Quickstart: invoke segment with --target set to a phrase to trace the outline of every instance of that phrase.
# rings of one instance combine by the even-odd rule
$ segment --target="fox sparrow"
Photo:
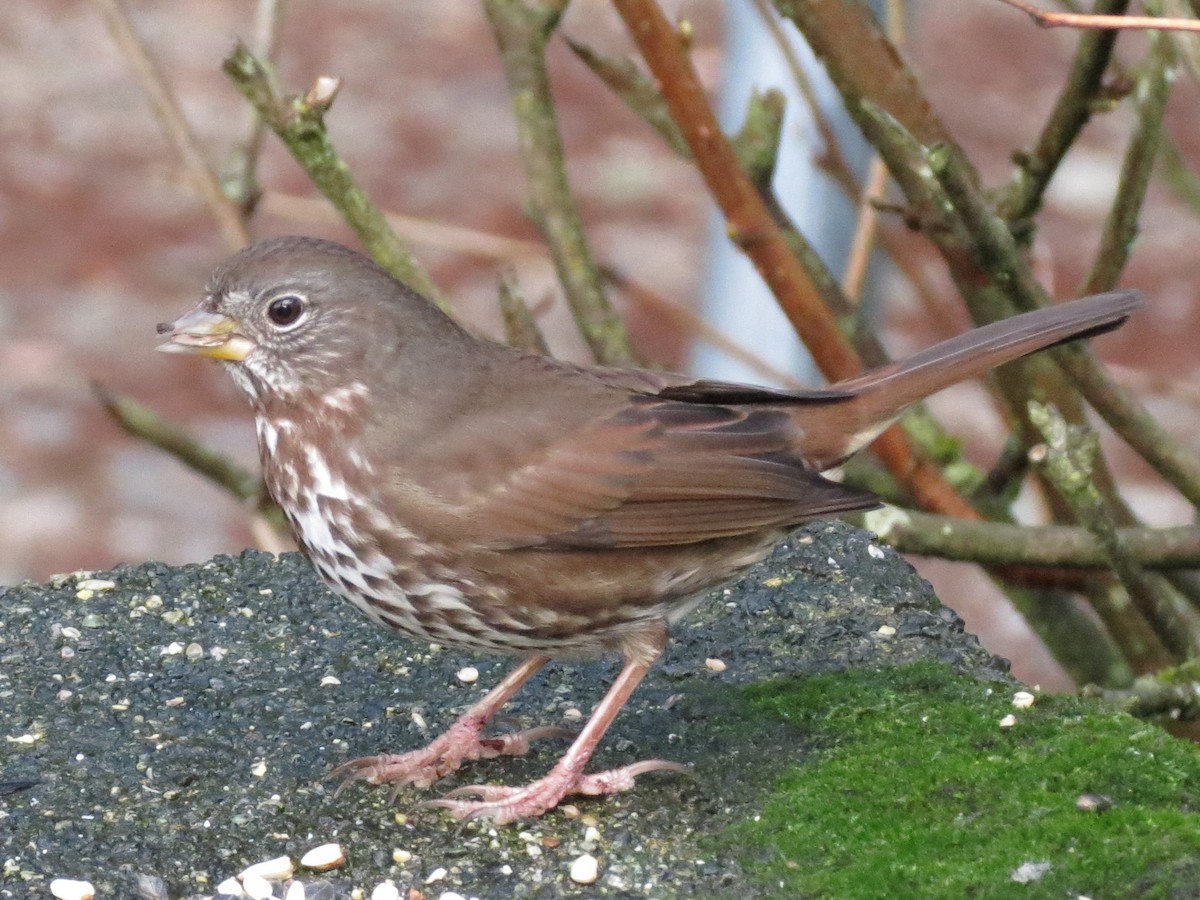
[[[550,659],[620,653],[625,666],[568,750],[546,776],[525,787],[474,786],[432,803],[461,817],[488,816],[501,823],[541,814],[572,793],[597,795],[628,789],[641,772],[681,767],[658,759],[587,775],[583,770],[606,729],[666,645],[669,627],[697,604],[705,592],[763,558],[791,527],[805,519],[875,507],[875,496],[820,476],[872,440],[909,405],[940,389],[1048,345],[1117,328],[1140,302],[1134,291],[1099,295],[1018,316],[968,332],[916,355],[822,390],[786,392],[639,370],[571,365],[476,338],[367,258],[332,242],[292,236],[263,241],[238,253],[215,273],[198,307],[160,328],[163,349],[220,359],[253,403],[264,481],[324,583],[383,626],[427,641],[524,657],[512,673],[423,750],[358,759],[337,770],[355,780],[427,786],[471,759],[526,752],[530,740],[560,733],[552,727],[487,738],[482,731],[501,707]]]

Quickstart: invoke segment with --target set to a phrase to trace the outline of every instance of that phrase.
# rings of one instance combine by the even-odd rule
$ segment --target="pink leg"
[[[500,825],[522,818],[538,816],[553,808],[565,797],[572,794],[601,795],[627,790],[633,787],[635,777],[646,772],[660,770],[687,772],[685,766],[661,760],[650,760],[585,776],[583,770],[605,732],[660,653],[663,643],[659,642],[652,657],[648,659],[627,655],[625,666],[606,695],[596,707],[584,728],[568,750],[546,776],[524,787],[518,788],[490,785],[477,785],[460,788],[441,799],[427,802],[421,806],[445,808],[460,820],[486,816]],[[479,800],[455,799],[464,795],[477,796]]]
[[[339,791],[352,781],[363,780],[372,785],[390,783],[428,787],[440,778],[458,769],[464,762],[504,755],[521,755],[527,752],[531,741],[544,737],[571,736],[573,732],[553,727],[538,728],[491,738],[481,738],[482,731],[505,703],[513,697],[528,680],[549,661],[546,656],[532,656],[525,660],[483,698],[464,713],[445,732],[423,748],[399,755],[384,754],[352,760],[334,769],[330,777],[346,777]]]

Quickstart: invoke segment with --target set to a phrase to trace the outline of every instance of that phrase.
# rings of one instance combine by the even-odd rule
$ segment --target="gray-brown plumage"
[[[968,332],[904,360],[822,390],[785,392],[645,371],[571,365],[476,338],[366,258],[338,245],[305,237],[262,241],[236,255],[215,273],[198,308],[159,330],[169,336],[161,348],[220,358],[253,402],[265,482],[324,582],[381,624],[426,640],[527,657],[512,675],[423,751],[357,760],[342,769],[367,781],[428,784],[469,758],[521,751],[545,730],[491,739],[480,736],[486,721],[548,659],[620,652],[627,666],[576,742],[548,776],[523,789],[476,786],[480,799],[435,801],[462,816],[487,815],[501,821],[542,813],[570,792],[603,793],[628,787],[637,773],[673,765],[657,761],[585,776],[582,769],[607,725],[665,645],[669,625],[692,608],[704,592],[760,559],[801,520],[877,506],[874,495],[826,479],[820,474],[864,446],[909,405],[938,390],[1043,347],[1117,327],[1140,302],[1135,292],[1116,292],[1062,304]]]

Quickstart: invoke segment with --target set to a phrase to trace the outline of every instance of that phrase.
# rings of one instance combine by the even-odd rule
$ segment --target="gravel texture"
[[[614,725],[593,762],[595,768],[659,756],[692,765],[696,777],[648,775],[627,795],[581,801],[538,820],[500,828],[457,824],[439,812],[414,810],[417,801],[475,780],[519,783],[547,770],[561,749],[557,742],[540,743],[528,757],[477,763],[428,791],[389,792],[354,785],[335,797],[329,769],[355,755],[417,747],[491,686],[510,663],[410,642],[379,631],[319,586],[303,558],[251,552],[178,568],[151,563],[0,589],[0,865],[0,898],[46,896],[53,877],[87,879],[102,897],[206,897],[250,864],[339,842],[348,859],[340,869],[297,873],[310,897],[367,896],[385,879],[425,897],[724,896],[753,893],[737,864],[707,840],[731,821],[755,814],[762,796],[752,788],[759,760],[803,761],[804,738],[778,729],[738,729],[738,684],[926,659],[939,659],[979,678],[1007,680],[1005,665],[982,650],[901,558],[847,524],[822,523],[800,530],[767,561],[710,600],[678,629],[667,654]],[[506,710],[516,724],[570,723],[594,704],[616,671],[615,660],[549,667]],[[587,887],[571,881],[572,864],[586,853],[599,860],[598,879]],[[464,682],[459,672],[477,666],[478,682]]]

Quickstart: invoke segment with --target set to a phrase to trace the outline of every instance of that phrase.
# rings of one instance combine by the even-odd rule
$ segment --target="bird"
[[[517,667],[423,749],[356,758],[333,771],[344,780],[425,788],[473,760],[527,752],[532,741],[564,733],[554,726],[485,735],[500,709],[551,659],[578,660],[619,654],[623,667],[572,743],[546,775],[523,786],[469,785],[428,803],[463,819],[486,818],[500,824],[542,815],[571,795],[605,795],[630,789],[642,773],[685,770],[669,760],[647,760],[596,773],[585,769],[604,733],[666,646],[671,628],[713,589],[764,558],[794,527],[806,520],[878,507],[876,495],[824,476],[870,442],[914,403],[937,391],[1039,349],[1116,329],[1142,303],[1138,291],[1123,290],[1056,304],[967,331],[907,358],[818,389],[786,391],[641,369],[571,364],[478,337],[367,257],[336,243],[306,236],[263,239],[235,254],[214,272],[196,308],[159,327],[160,350],[218,359],[246,395],[253,411],[264,483],[322,582],[381,626],[408,636],[476,652],[519,656]]]

